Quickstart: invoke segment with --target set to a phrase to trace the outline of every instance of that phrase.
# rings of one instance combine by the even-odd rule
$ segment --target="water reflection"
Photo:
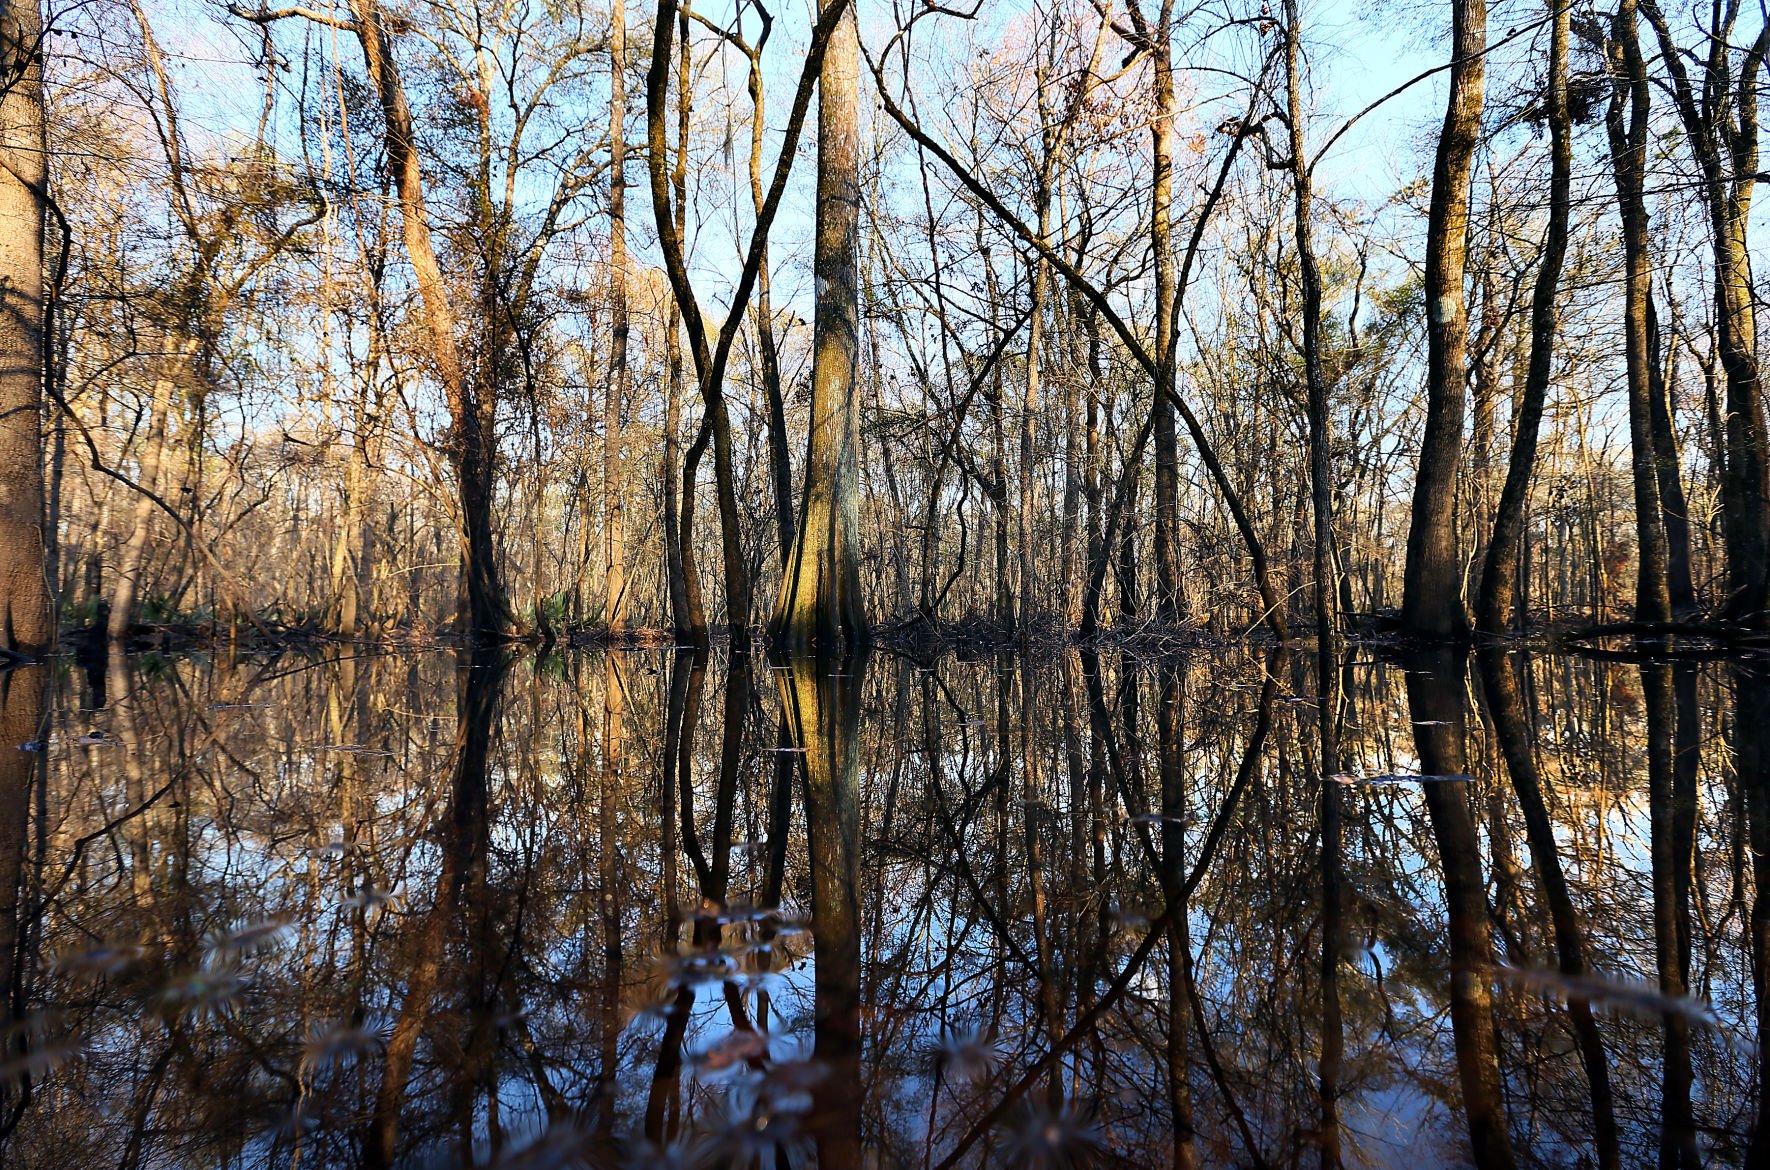
[[[318,658],[122,658],[0,675],[0,945],[7,1022],[0,1036],[0,1163],[9,1166],[431,1166],[1742,1165],[1760,1148],[1770,936],[1770,673],[1746,663],[1481,655],[1345,660],[1326,712],[1307,655],[1238,648],[1151,661],[1082,652],[1039,660],[767,662],[690,653],[514,657],[501,649],[392,658],[342,649]]]

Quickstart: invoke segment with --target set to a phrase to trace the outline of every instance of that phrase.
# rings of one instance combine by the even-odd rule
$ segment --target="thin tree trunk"
[[[1572,151],[1567,86],[1570,16],[1565,6],[1550,0],[1553,10],[1547,104],[1551,141],[1551,169],[1548,222],[1532,300],[1530,353],[1522,393],[1514,408],[1513,437],[1506,479],[1496,511],[1478,594],[1477,628],[1485,634],[1499,634],[1508,629],[1516,603],[1529,490],[1535,464],[1541,422],[1553,369],[1553,353],[1559,326],[1558,290],[1569,234]]]
[[[1741,57],[1737,80],[1731,72],[1735,51],[1729,43],[1740,7],[1716,5],[1699,87],[1692,87],[1681,49],[1656,0],[1640,0],[1639,11],[1653,25],[1687,142],[1701,171],[1714,257],[1716,345],[1726,385],[1725,456],[1722,466],[1720,512],[1728,560],[1728,593],[1721,612],[1759,626],[1770,620],[1770,437],[1767,433],[1756,346],[1755,298],[1752,287],[1747,232],[1758,169],[1758,86],[1770,45],[1770,22],[1765,23]]]
[[[1325,777],[1340,771],[1337,724],[1339,706],[1336,597],[1333,583],[1337,561],[1333,533],[1333,432],[1329,391],[1321,353],[1322,280],[1313,243],[1313,174],[1305,149],[1299,10],[1297,0],[1285,0],[1286,115],[1294,199],[1294,241],[1302,284],[1301,342],[1306,384],[1313,533],[1313,594],[1316,635],[1317,726],[1322,816],[1322,876],[1324,923],[1321,961],[1323,1024],[1318,1090],[1321,1111],[1322,1167],[1338,1167],[1341,1158],[1339,1113],[1344,1044],[1339,993],[1340,952],[1333,928],[1345,918],[1340,832],[1341,814],[1339,786]]]
[[[163,367],[156,373],[149,409],[149,417],[138,467],[138,487],[143,489],[136,499],[129,536],[120,550],[112,575],[113,582],[106,628],[107,639],[116,642],[126,641],[133,627],[140,594],[141,569],[153,531],[156,506],[150,493],[157,493],[174,382],[173,370]],[[161,360],[176,367],[188,353],[188,347],[179,347],[179,352]]]
[[[615,0],[610,9],[611,96],[610,101],[611,185],[610,195],[611,351],[604,409],[603,559],[605,571],[602,619],[608,633],[618,635],[625,629],[626,592],[622,413],[626,394],[630,326],[625,210],[625,189],[626,35],[624,0]]]
[[[1638,572],[1635,617],[1639,621],[1660,622],[1671,617],[1668,565],[1669,551],[1663,520],[1653,421],[1657,356],[1651,324],[1652,274],[1645,189],[1649,142],[1650,88],[1636,33],[1634,0],[1622,0],[1615,17],[1609,55],[1620,78],[1607,110],[1606,121],[1623,232],[1625,263],[1624,323],[1633,484],[1636,515]]]
[[[1174,158],[1174,122],[1177,112],[1172,51],[1172,0],[1164,0],[1153,35],[1152,56],[1155,80],[1155,118],[1152,128],[1153,165],[1150,236],[1155,274],[1155,397],[1152,436],[1155,462],[1153,540],[1156,616],[1160,622],[1176,622],[1181,617],[1178,541],[1179,454],[1175,416],[1176,368],[1175,308],[1178,295],[1171,231]]]

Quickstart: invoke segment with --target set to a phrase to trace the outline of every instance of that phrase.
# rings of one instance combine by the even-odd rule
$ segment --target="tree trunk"
[[[1716,342],[1726,386],[1725,450],[1720,495],[1722,528],[1728,556],[1728,593],[1721,610],[1728,616],[1762,626],[1770,616],[1770,454],[1755,343],[1755,305],[1746,237],[1758,167],[1757,88],[1770,46],[1770,23],[1763,26],[1741,58],[1737,81],[1731,74],[1734,52],[1729,43],[1739,9],[1717,7],[1699,86],[1691,86],[1684,55],[1656,0],[1641,0],[1639,10],[1654,28],[1686,138],[1701,171],[1715,264]]]
[[[611,62],[610,133],[611,151],[610,242],[612,338],[604,412],[603,560],[606,567],[602,619],[609,634],[619,634],[625,627],[626,582],[624,548],[624,503],[622,413],[628,375],[628,347],[630,327],[625,219],[625,91],[626,45],[624,0],[616,0],[611,6],[610,50]]]
[[[1153,433],[1155,471],[1153,541],[1156,616],[1160,622],[1175,622],[1181,617],[1177,538],[1179,478],[1178,440],[1173,399],[1176,389],[1175,306],[1178,293],[1173,254],[1171,226],[1174,159],[1174,123],[1177,108],[1171,43],[1172,1],[1165,0],[1154,33],[1153,54],[1156,108],[1152,130],[1153,164],[1150,235],[1155,277],[1155,406]]]
[[[1609,56],[1620,78],[1607,111],[1606,120],[1622,227],[1625,262],[1624,322],[1633,488],[1636,513],[1638,574],[1635,616],[1639,621],[1660,622],[1671,617],[1668,569],[1669,550],[1663,520],[1653,420],[1657,360],[1650,315],[1652,275],[1645,187],[1648,152],[1650,90],[1637,38],[1634,0],[1623,0],[1615,16]]]
[[[1464,281],[1467,246],[1472,157],[1479,137],[1484,97],[1486,0],[1452,0],[1452,60],[1448,103],[1436,155],[1427,234],[1424,285],[1428,317],[1428,355],[1426,415],[1407,548],[1402,623],[1405,631],[1424,640],[1460,641],[1468,630],[1462,601],[1455,511],[1456,482],[1461,460],[1467,404],[1467,311]]]
[[[55,637],[44,564],[41,407],[45,362],[44,309],[44,221],[48,173],[42,73],[43,23],[37,0],[9,0],[0,7],[0,65],[8,82],[0,99],[0,221],[7,225],[0,233],[0,448],[0,653],[35,658],[49,652]]]
[[[156,505],[149,493],[157,493],[174,382],[172,371],[163,367],[156,375],[149,407],[149,419],[137,470],[139,493],[136,498],[130,533],[119,553],[118,560],[112,574],[113,582],[106,628],[107,638],[114,642],[126,641],[133,627],[140,590],[140,570],[152,535]],[[169,364],[178,364],[189,350],[181,346],[179,352],[161,360]]]
[[[1340,771],[1337,724],[1339,706],[1334,576],[1337,563],[1333,535],[1332,417],[1320,340],[1322,285],[1312,234],[1312,174],[1304,131],[1298,0],[1285,0],[1285,60],[1289,146],[1294,199],[1294,236],[1302,288],[1301,342],[1306,384],[1313,533],[1313,595],[1316,632],[1317,739],[1322,813],[1322,878],[1324,923],[1321,961],[1323,1028],[1318,1084],[1323,1167],[1338,1167],[1341,1158],[1339,1113],[1344,1046],[1339,993],[1340,952],[1332,926],[1345,918],[1340,835],[1340,786],[1324,778]]]
[[[1571,165],[1571,122],[1568,109],[1567,72],[1570,13],[1552,0],[1553,12],[1547,103],[1551,140],[1551,170],[1548,223],[1531,306],[1531,342],[1524,387],[1514,408],[1513,437],[1505,484],[1496,511],[1479,590],[1477,626],[1485,634],[1498,634],[1507,630],[1515,606],[1529,490],[1552,367],[1559,320],[1557,295],[1569,234]]]
[[[819,81],[817,223],[814,265],[816,287],[811,415],[801,519],[773,624],[776,643],[788,651],[853,649],[870,640],[860,589],[858,492],[859,316],[858,279],[859,163],[859,51],[854,12],[844,10],[825,50]],[[821,12],[832,0],[819,0]]]
[[[449,455],[456,474],[460,508],[463,602],[459,616],[468,635],[502,637],[514,625],[495,556],[492,526],[495,465],[494,404],[475,402],[465,377],[455,333],[456,319],[431,237],[421,169],[407,96],[377,0],[351,0],[350,5],[368,76],[378,94],[385,125],[385,151],[400,205],[402,234],[418,288],[433,364],[450,412]]]

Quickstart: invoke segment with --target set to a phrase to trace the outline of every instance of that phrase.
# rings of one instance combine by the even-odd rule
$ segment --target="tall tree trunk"
[[[1323,932],[1321,970],[1323,1006],[1322,1046],[1318,1081],[1323,1168],[1338,1167],[1341,1158],[1339,1113],[1344,1044],[1339,994],[1340,942],[1332,927],[1344,920],[1340,791],[1326,776],[1340,772],[1337,725],[1339,707],[1336,596],[1333,584],[1337,563],[1333,533],[1334,492],[1331,406],[1321,350],[1322,280],[1313,244],[1312,221],[1313,179],[1304,132],[1299,6],[1296,0],[1285,0],[1285,64],[1290,161],[1293,181],[1295,246],[1302,284],[1301,342],[1306,384],[1313,532],[1313,594],[1316,634],[1317,734],[1322,833]]]
[[[1172,0],[1164,0],[1153,35],[1152,55],[1155,80],[1155,117],[1152,129],[1153,166],[1150,234],[1155,277],[1155,408],[1152,438],[1155,450],[1153,546],[1156,614],[1160,622],[1175,622],[1181,617],[1177,531],[1179,499],[1179,460],[1174,398],[1176,387],[1175,305],[1178,294],[1171,231],[1174,158],[1174,123],[1177,113],[1172,50]]]
[[[1478,594],[1477,627],[1485,634],[1499,634],[1508,628],[1516,601],[1527,505],[1543,413],[1551,377],[1559,320],[1557,297],[1569,232],[1572,150],[1567,88],[1570,15],[1565,6],[1550,0],[1553,12],[1547,102],[1551,141],[1551,169],[1548,222],[1532,299],[1530,351],[1522,394],[1514,406],[1513,437],[1505,484],[1496,511]]]
[[[697,580],[691,593],[689,567],[691,563],[682,543],[681,527],[683,504],[680,498],[681,452],[680,436],[683,377],[680,329],[675,301],[672,297],[665,317],[666,395],[662,464],[663,520],[665,544],[665,575],[670,602],[673,631],[679,645],[690,635],[700,608]]]
[[[514,626],[496,558],[492,527],[495,466],[494,403],[480,403],[464,374],[455,332],[456,320],[431,236],[421,168],[407,95],[378,0],[350,0],[354,29],[364,55],[367,74],[378,95],[384,120],[387,167],[393,176],[401,213],[402,235],[417,285],[433,364],[451,415],[448,448],[459,491],[463,593],[462,625],[472,637],[502,637]]]
[[[0,66],[7,80],[0,99],[0,219],[6,229],[0,232],[0,653],[36,658],[48,652],[55,638],[44,564],[43,459],[41,408],[45,362],[44,307],[44,223],[48,175],[42,70],[43,24],[37,0],[8,0],[0,6]]]
[[[855,17],[851,6],[844,9],[825,49],[819,80],[817,222],[814,267],[817,285],[810,426],[801,519],[774,620],[774,637],[785,650],[800,651],[816,646],[831,651],[865,645],[870,638],[860,590],[858,473],[859,339],[858,259],[859,187],[859,51]],[[821,14],[833,0],[820,0]]]
[[[1467,247],[1472,158],[1479,137],[1484,99],[1486,0],[1452,0],[1452,44],[1449,99],[1437,149],[1429,213],[1424,282],[1428,321],[1427,405],[1407,548],[1402,624],[1411,635],[1430,640],[1459,640],[1467,634],[1467,620],[1462,601],[1455,508],[1457,477],[1461,461],[1467,405],[1467,309],[1464,282]]]
[[[1737,80],[1732,73],[1735,51],[1730,42],[1740,7],[1716,5],[1699,85],[1692,86],[1682,50],[1656,0],[1640,0],[1639,11],[1653,25],[1685,136],[1701,172],[1715,265],[1716,343],[1726,387],[1725,450],[1721,483],[1721,518],[1728,559],[1728,592],[1721,612],[1759,626],[1770,620],[1770,447],[1762,398],[1747,233],[1758,166],[1758,85],[1770,47],[1770,21],[1741,55]]]
[[[611,59],[610,132],[611,151],[610,242],[612,338],[604,411],[604,506],[603,559],[605,570],[603,621],[608,633],[618,634],[624,629],[626,597],[622,413],[628,377],[628,346],[630,329],[625,212],[625,110],[626,38],[624,0],[611,3],[610,53]]]
[[[777,538],[783,567],[791,553],[796,529],[789,444],[778,349],[774,328],[769,257],[765,243],[761,252],[757,277],[755,320],[765,402],[771,477],[776,515]],[[749,167],[752,208],[757,217],[764,214],[765,200],[762,166],[766,108],[760,54],[771,24],[765,20],[764,32],[754,49],[744,45],[749,62],[747,89],[752,105],[752,118]]]
[[[1671,617],[1668,566],[1669,550],[1663,519],[1653,420],[1657,355],[1651,321],[1652,273],[1645,189],[1648,149],[1650,101],[1649,84],[1636,33],[1635,0],[1623,0],[1615,14],[1609,56],[1619,79],[1605,115],[1622,226],[1625,263],[1624,323],[1633,487],[1636,513],[1638,575],[1635,619],[1657,623]]]

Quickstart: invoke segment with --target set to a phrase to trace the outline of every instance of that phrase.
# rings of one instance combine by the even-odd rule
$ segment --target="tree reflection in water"
[[[7,1019],[0,1051],[0,1162],[9,1167],[619,1165],[892,1167],[1151,1165],[1737,1165],[1759,1148],[1770,922],[1770,682],[1748,665],[1507,655],[1343,662],[1336,761],[1320,759],[1310,658],[1255,647],[1149,661],[1085,651],[1038,660],[782,662],[690,653],[515,657],[499,649],[394,658],[341,649],[312,659],[136,658],[47,677],[41,668],[0,675],[0,933]]]

